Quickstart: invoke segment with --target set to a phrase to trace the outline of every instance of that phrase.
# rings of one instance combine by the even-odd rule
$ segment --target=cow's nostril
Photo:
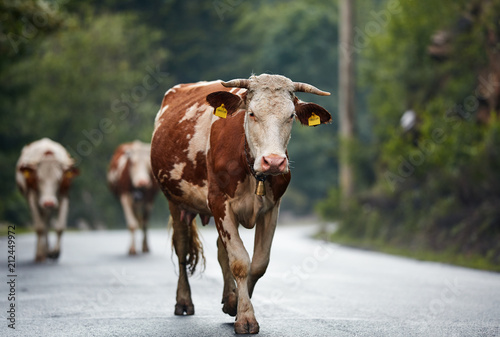
[[[285,171],[286,169],[286,157],[281,156],[272,154],[271,155],[263,157],[262,160],[262,170],[266,172],[275,173],[281,173]]]
[[[43,203],[43,207],[46,208],[53,208],[55,207],[55,203],[52,201],[46,201]]]
[[[134,184],[135,187],[138,188],[145,188],[150,186],[151,182],[145,179],[141,179],[135,183]]]

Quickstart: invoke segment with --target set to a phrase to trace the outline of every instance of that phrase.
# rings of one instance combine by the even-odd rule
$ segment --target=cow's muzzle
[[[46,197],[48,198],[42,198],[40,201],[40,206],[44,209],[49,210],[54,209],[58,207],[58,202],[56,198],[50,198]]]
[[[272,154],[267,156],[263,156],[261,160],[261,171],[260,173],[268,175],[274,175],[286,173],[288,172],[288,161],[286,157],[280,155]]]
[[[135,188],[142,189],[147,188],[151,186],[151,181],[146,179],[141,179],[135,184]]]

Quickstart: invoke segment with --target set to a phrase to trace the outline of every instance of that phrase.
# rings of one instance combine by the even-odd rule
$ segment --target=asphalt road
[[[419,261],[349,248],[310,239],[309,235],[317,229],[314,225],[304,226],[279,226],[275,236],[270,265],[266,274],[256,286],[253,301],[261,336],[500,336],[500,274]],[[4,259],[0,303],[2,320],[0,336],[232,336],[234,319],[221,312],[222,276],[216,257],[216,232],[213,227],[201,228],[207,262],[205,271],[192,277],[191,284],[196,315],[188,317],[173,316],[177,281],[175,254],[171,251],[170,236],[166,229],[150,231],[150,254],[128,257],[129,234],[125,231],[70,232],[64,234],[61,260],[56,263],[34,264],[35,234],[16,236],[16,273],[14,290],[10,286],[7,267],[7,241],[1,238],[1,249]],[[15,303],[15,330],[9,328],[9,311],[11,303]],[[247,249],[252,246],[253,231],[243,230]],[[12,289],[15,294],[15,301],[7,300]]]

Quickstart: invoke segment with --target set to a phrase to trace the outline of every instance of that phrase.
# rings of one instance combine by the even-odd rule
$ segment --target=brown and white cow
[[[169,202],[169,206],[173,220],[173,243],[179,262],[179,276],[175,309],[175,315],[195,314],[187,276],[186,264],[193,273],[197,262],[203,255],[201,244],[198,240],[194,218],[199,213],[204,226],[213,215],[218,232],[218,258],[223,272],[224,286],[222,299],[224,312],[237,317],[234,328],[236,333],[258,333],[259,328],[250,299],[256,282],[265,272],[269,262],[271,245],[277,221],[280,201],[290,181],[289,163],[287,149],[294,119],[305,125],[331,123],[331,116],[325,109],[318,105],[301,101],[293,93],[297,91],[308,92],[320,95],[330,95],[308,84],[293,82],[284,76],[264,74],[226,82],[217,81],[178,85],[167,91],[155,121],[155,128],[152,139],[151,157],[153,172]],[[239,224],[246,228],[256,227],[254,252],[251,260],[238,233]]]
[[[147,237],[147,224],[153,205],[155,197],[158,191],[158,186],[152,175],[150,159],[150,144],[136,140],[129,143],[124,143],[117,148],[110,162],[107,177],[108,183],[111,190],[120,201],[123,209],[127,225],[131,233],[132,239],[129,254],[133,255],[136,254],[135,241],[135,232],[138,228],[142,228],[143,232],[142,252],[149,252]]]
[[[79,174],[79,170],[74,167],[74,161],[62,145],[47,138],[43,138],[27,145],[23,148],[16,166],[16,183],[22,193],[27,200],[31,212],[34,228],[37,234],[37,245],[35,261],[42,262],[47,258],[58,259],[61,247],[61,237],[66,226],[69,207],[69,200],[68,193],[72,179]],[[57,236],[57,242],[53,249],[49,251],[48,234],[51,219],[55,216],[56,220],[54,226]]]

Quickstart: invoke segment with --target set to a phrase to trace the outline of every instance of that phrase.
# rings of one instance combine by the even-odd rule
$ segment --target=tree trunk
[[[351,197],[354,191],[353,171],[349,153],[353,139],[355,135],[354,108],[354,66],[353,33],[355,0],[339,0],[340,11],[339,32],[340,30],[339,67],[339,109],[340,131],[340,140],[339,177],[342,200]]]

